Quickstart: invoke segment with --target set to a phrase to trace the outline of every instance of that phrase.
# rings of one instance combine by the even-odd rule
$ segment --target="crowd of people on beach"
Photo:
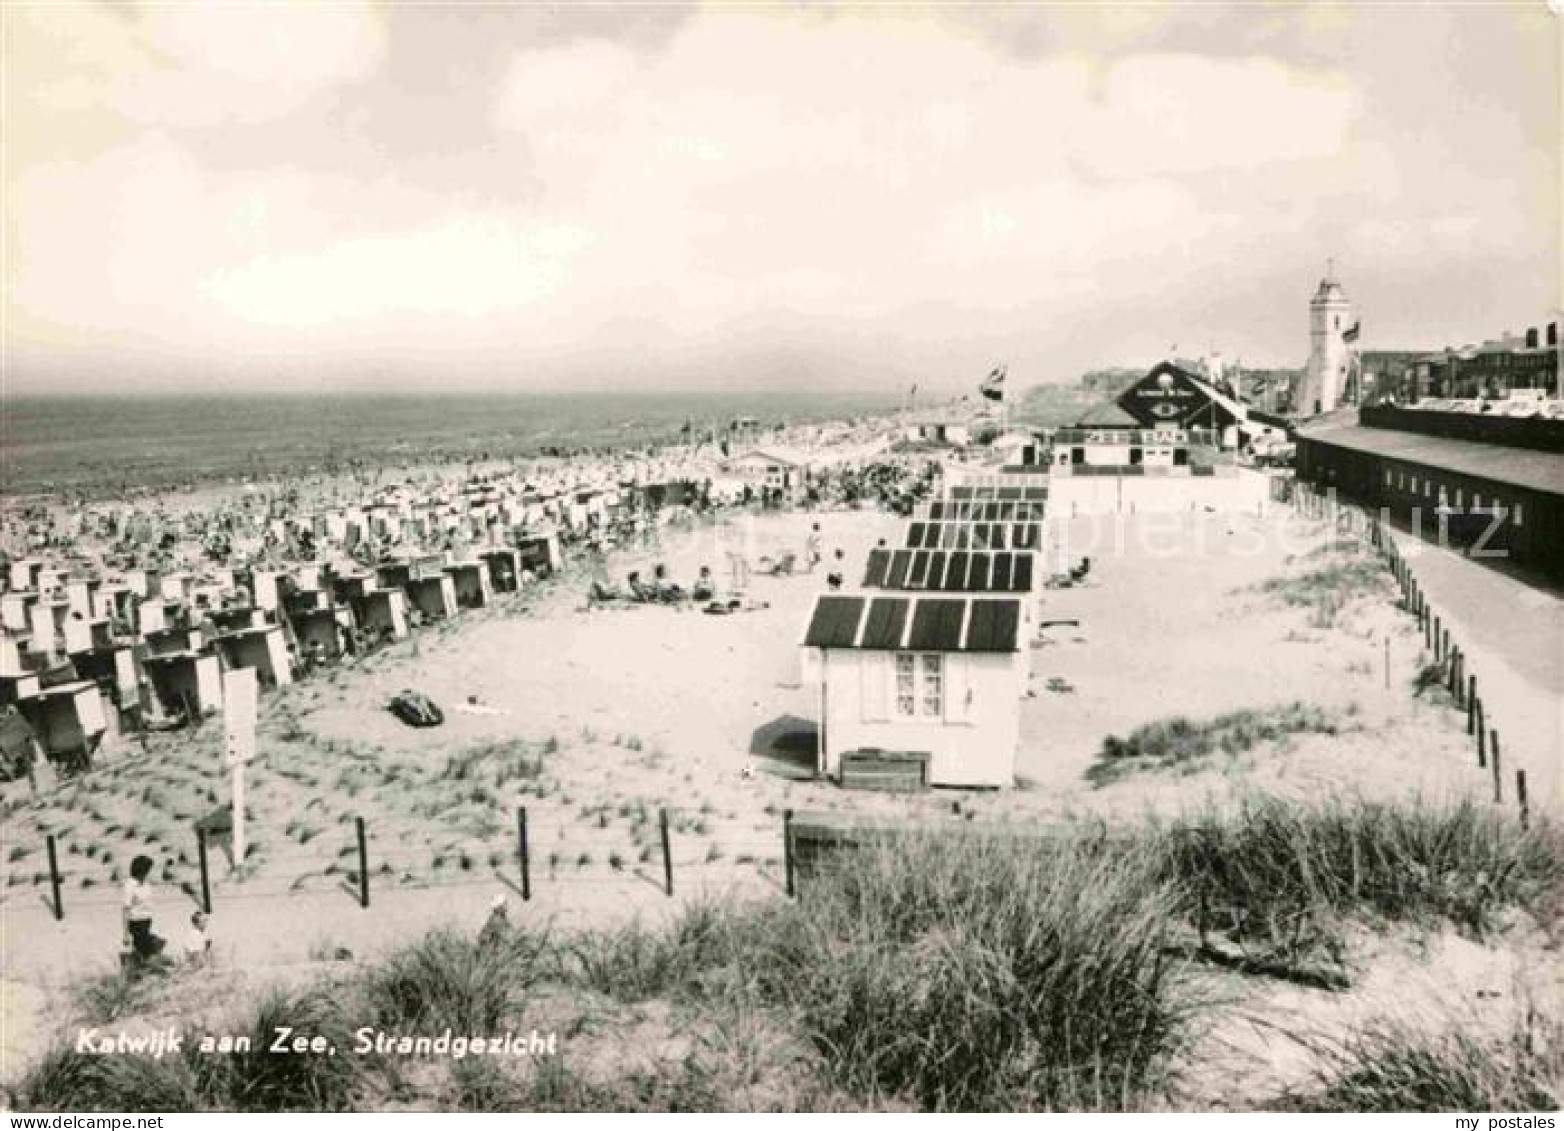
[[[489,593],[528,592],[548,577],[583,585],[587,608],[664,604],[719,614],[742,609],[750,569],[785,575],[800,565],[794,549],[745,562],[732,579],[733,562],[704,562],[693,577],[674,579],[662,563],[631,571],[621,585],[609,581],[611,554],[654,547],[663,528],[749,511],[874,506],[906,514],[936,480],[939,466],[925,453],[898,452],[893,425],[881,422],[854,427],[783,430],[729,461],[710,445],[689,443],[493,464],[418,469],[395,481],[373,481],[363,474],[215,491],[201,498],[108,499],[68,508],[59,499],[14,501],[0,517],[0,581],[8,601],[0,612],[0,682],[36,675],[44,685],[96,680],[121,733],[174,729],[216,708],[212,702],[193,702],[188,679],[175,692],[147,665],[180,650],[207,652],[234,633],[280,631],[278,666],[290,680],[352,660],[490,599]],[[485,592],[455,601],[414,599],[415,585],[482,561]],[[364,591],[404,591],[396,614],[371,616],[364,606]],[[43,751],[62,765],[89,766],[97,736],[86,735],[78,752]],[[335,618],[325,631],[303,631],[303,618]],[[820,559],[817,534],[804,552],[811,569]],[[219,646],[222,667],[239,661]]]

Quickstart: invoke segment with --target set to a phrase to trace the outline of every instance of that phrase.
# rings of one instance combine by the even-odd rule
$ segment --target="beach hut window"
[[[1518,527],[1523,526],[1523,506],[1519,501],[1512,505],[1511,516],[1513,524]]]
[[[896,714],[903,719],[942,717],[944,710],[944,675],[943,656],[939,654],[898,653],[895,658],[896,682]]]
[[[944,696],[943,691],[943,657],[938,654],[926,654],[922,656],[923,672],[923,714],[927,716],[940,717],[943,713]]]
[[[916,705],[916,687],[915,656],[908,654],[896,654],[896,674],[897,714],[903,717],[911,717],[915,715]]]

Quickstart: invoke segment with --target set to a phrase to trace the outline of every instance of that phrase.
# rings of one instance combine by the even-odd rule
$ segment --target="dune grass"
[[[1344,608],[1355,600],[1370,595],[1388,595],[1391,591],[1390,575],[1384,563],[1377,557],[1366,555],[1351,555],[1296,573],[1270,578],[1260,586],[1260,591],[1291,608],[1309,609],[1311,627],[1331,628]]]
[[[1217,940],[1236,946],[1244,957],[1273,973],[1316,976],[1330,983],[1342,979],[1344,925],[1352,918],[1431,925],[1449,923],[1480,939],[1494,930],[1504,910],[1525,906],[1549,915],[1564,879],[1564,839],[1556,826],[1542,821],[1529,830],[1488,807],[1467,801],[1442,805],[1328,801],[1313,806],[1256,798],[1234,815],[1207,814],[1179,821],[1163,835],[1163,874],[1178,894],[1180,914],[1195,925],[1205,945]]]
[[[1203,720],[1178,715],[1141,726],[1125,737],[1109,736],[1104,743],[1100,760],[1088,771],[1088,779],[1099,785],[1109,784],[1137,772],[1199,769],[1199,761],[1217,752],[1231,756],[1244,753],[1265,742],[1274,742],[1302,733],[1337,734],[1344,726],[1336,713],[1316,705],[1295,701],[1286,704],[1235,711]]]
[[[447,1027],[466,1034],[488,1034],[497,1031],[505,1019],[517,1013],[538,980],[547,946],[543,936],[515,931],[505,946],[483,947],[471,938],[443,928],[395,952],[382,964],[368,971],[360,988],[375,1022],[385,1029],[414,1033],[436,1033]]]
[[[1280,1097],[1273,1106],[1278,1110],[1322,1112],[1557,1112],[1564,1104],[1564,1021],[1528,1011],[1514,1021],[1507,1032],[1490,1035],[1451,1030],[1430,1032],[1402,1022],[1376,1022],[1341,1048],[1325,1053],[1325,1068],[1313,1086]]]
[[[601,1110],[868,1107],[1012,1110],[1134,1110],[1164,1105],[1176,1094],[1173,1068],[1202,1025],[1207,967],[1241,957],[1242,973],[1294,977],[1341,966],[1346,923],[1455,925],[1480,937],[1499,930],[1512,907],[1553,915],[1564,878],[1564,839],[1546,819],[1526,831],[1484,806],[1347,802],[1308,805],[1261,799],[1239,809],[1103,835],[1099,828],[1065,828],[1045,838],[983,834],[964,824],[859,850],[806,877],[795,901],[696,903],[668,920],[554,938],[520,928],[502,945],[486,947],[455,931],[435,931],[371,964],[287,996],[273,995],[213,1031],[265,1033],[284,1023],[349,1045],[348,1020],[394,1032],[490,1034],[559,1021],[562,1056],[518,1063],[430,1064],[410,1076],[394,1064],[358,1057],[85,1058],[65,1044],[34,1067],[17,1092],[25,1110],[334,1109],[413,1099],[470,1110],[568,1108]],[[1346,1037],[1310,1092],[1277,1102],[1334,1109],[1487,1110],[1533,1107],[1557,1062],[1537,1050],[1561,1047],[1557,1023],[1544,1022],[1508,1048],[1386,1029]],[[649,1034],[616,1035],[658,1059],[574,1052],[617,1037],[606,1017],[656,1019]]]

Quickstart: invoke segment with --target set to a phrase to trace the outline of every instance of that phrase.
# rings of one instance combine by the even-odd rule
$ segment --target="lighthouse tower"
[[[1297,416],[1303,417],[1330,411],[1337,407],[1346,386],[1350,360],[1350,350],[1344,336],[1352,325],[1351,304],[1335,276],[1332,263],[1310,302],[1311,351],[1294,409]]]

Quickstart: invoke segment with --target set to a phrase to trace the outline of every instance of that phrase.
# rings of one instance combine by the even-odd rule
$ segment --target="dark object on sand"
[[[416,727],[429,727],[442,724],[444,720],[443,711],[430,699],[422,693],[411,689],[405,689],[390,699],[388,707],[399,719],[408,725]]]
[[[34,733],[30,725],[13,705],[7,705],[0,716],[0,781],[20,780],[28,775],[36,758]]]

